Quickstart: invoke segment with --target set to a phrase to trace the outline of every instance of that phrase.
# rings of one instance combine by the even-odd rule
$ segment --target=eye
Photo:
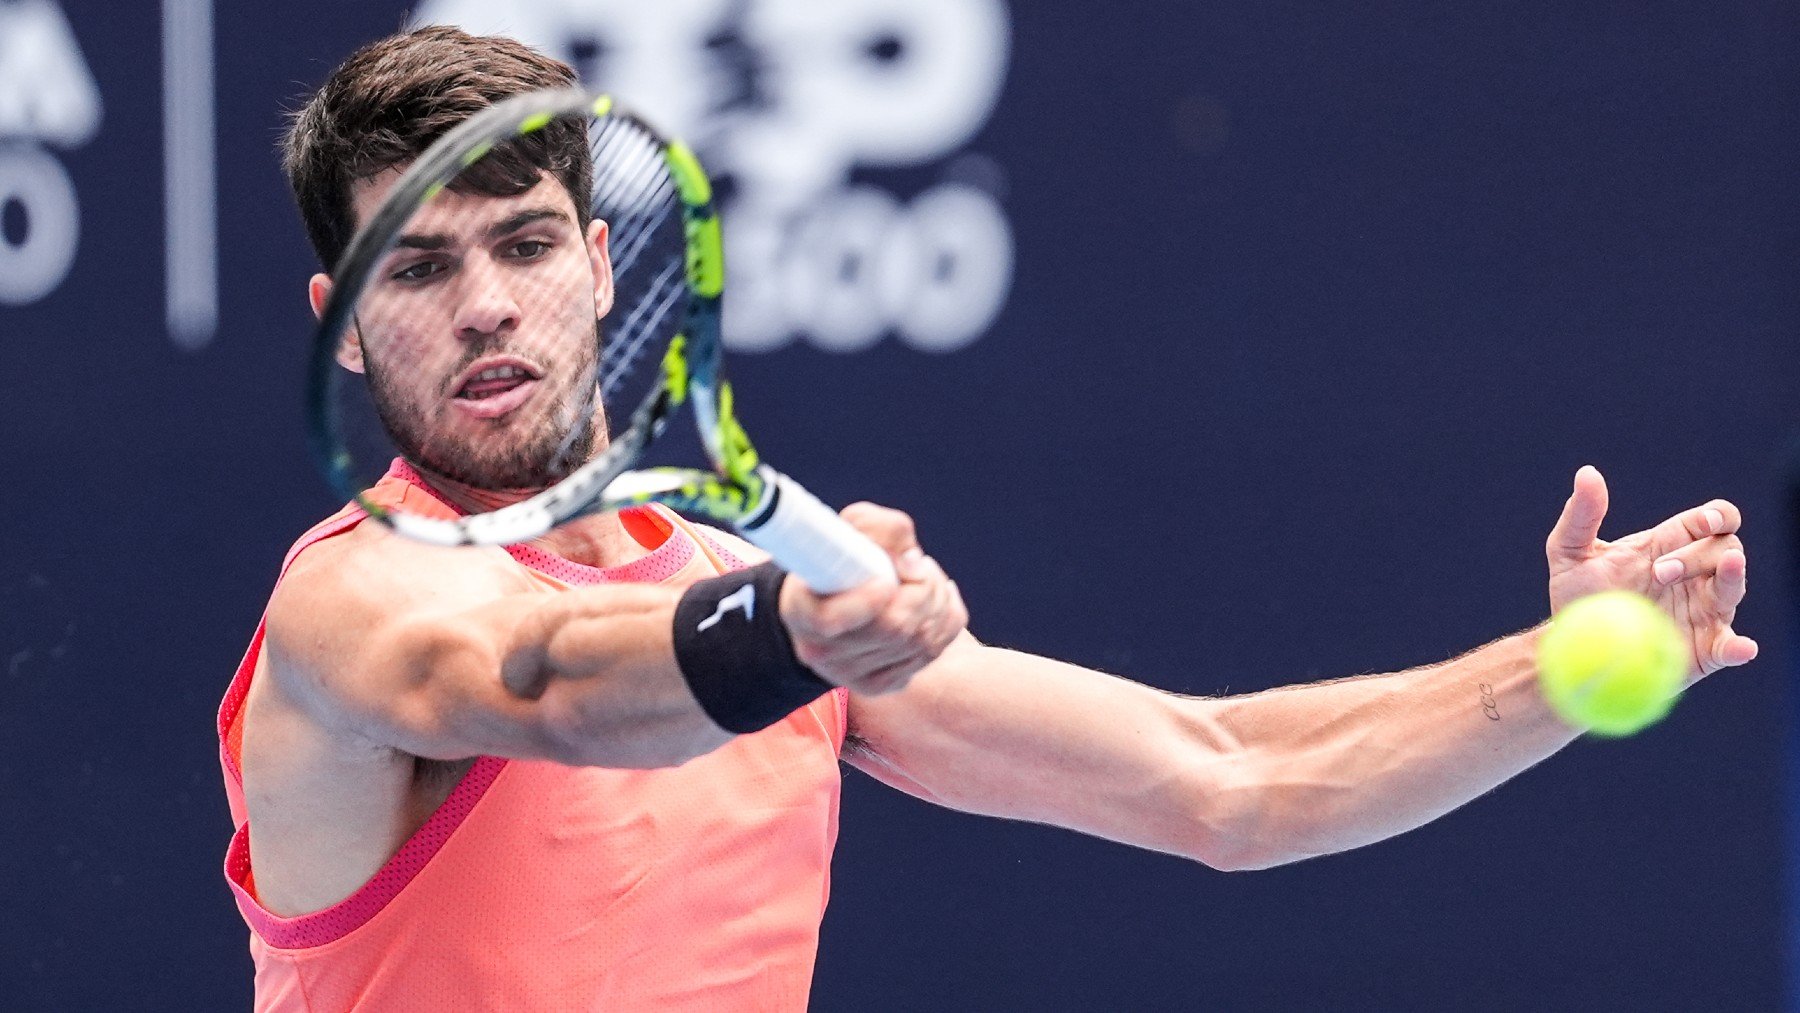
[[[440,263],[429,259],[412,263],[398,269],[390,275],[392,280],[407,282],[423,281],[441,272],[445,266]]]
[[[551,243],[541,240],[526,240],[513,244],[509,249],[508,254],[515,259],[526,260],[533,260],[538,259],[547,254],[551,248]]]

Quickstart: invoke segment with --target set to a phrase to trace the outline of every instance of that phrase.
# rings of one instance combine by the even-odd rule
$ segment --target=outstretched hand
[[[1575,476],[1574,489],[1548,539],[1549,591],[1553,613],[1576,599],[1599,591],[1622,589],[1645,594],[1675,620],[1692,652],[1689,682],[1721,668],[1745,664],[1758,654],[1757,642],[1732,631],[1734,612],[1746,593],[1746,557],[1737,533],[1741,523],[1740,511],[1728,501],[1716,500],[1680,513],[1649,529],[1609,542],[1597,537],[1609,505],[1606,483],[1597,469],[1585,465]]]

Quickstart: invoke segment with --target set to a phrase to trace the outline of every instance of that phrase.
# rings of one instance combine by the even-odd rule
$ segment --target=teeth
[[[530,373],[525,368],[509,365],[486,368],[474,375],[465,384],[465,388],[457,396],[479,399],[491,396],[494,392],[478,394],[468,390],[468,386],[486,381],[506,380],[516,378],[526,382],[531,379]]]

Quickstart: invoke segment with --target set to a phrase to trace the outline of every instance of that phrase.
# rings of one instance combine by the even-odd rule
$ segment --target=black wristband
[[[685,592],[674,614],[673,641],[677,663],[692,693],[704,712],[722,729],[740,735],[765,728],[834,688],[799,661],[779,612],[779,592],[787,573],[770,561],[756,566],[694,583]]]

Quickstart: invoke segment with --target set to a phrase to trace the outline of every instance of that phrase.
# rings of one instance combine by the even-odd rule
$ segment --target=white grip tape
[[[770,554],[781,567],[801,578],[814,592],[829,594],[845,590],[874,579],[896,580],[895,572],[888,554],[788,476],[776,474],[778,497],[772,514],[754,529],[740,529],[742,537]]]

